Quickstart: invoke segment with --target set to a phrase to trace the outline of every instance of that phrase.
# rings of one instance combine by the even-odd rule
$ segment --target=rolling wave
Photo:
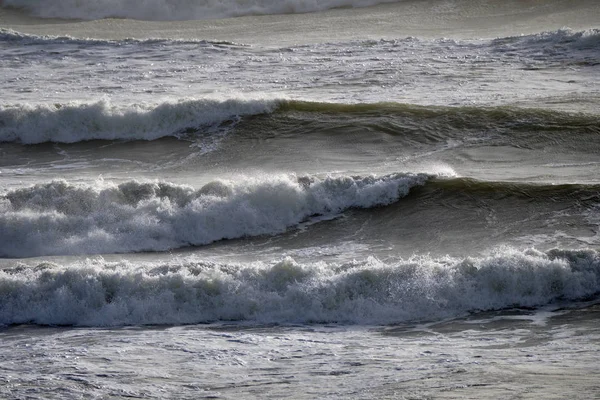
[[[237,264],[218,264],[191,258],[171,261],[165,264],[149,263],[142,265],[125,262],[107,262],[101,259],[82,261],[68,267],[46,262],[35,266],[17,265],[0,271],[0,325],[31,323],[47,325],[118,326],[140,324],[188,324],[218,321],[243,321],[253,323],[330,323],[385,324],[459,317],[471,312],[517,307],[537,307],[556,301],[585,300],[600,293],[600,255],[594,250],[552,250],[545,253],[534,250],[518,251],[507,247],[484,257],[463,258],[422,256],[383,262],[374,258],[343,264],[330,263],[300,264],[289,258],[269,263]]]
[[[393,207],[385,211],[389,221],[402,221],[402,198],[408,198],[407,208],[417,202],[435,213],[448,212],[443,205],[464,204],[466,197],[489,208],[498,199],[497,207],[515,207],[511,199],[524,199],[527,203],[540,206],[537,212],[546,212],[550,204],[563,213],[596,213],[600,198],[600,185],[573,184],[561,185],[479,181],[447,175],[396,173],[382,176],[298,176],[291,174],[240,177],[235,180],[214,180],[198,189],[166,182],[147,182],[129,181],[119,184],[100,181],[91,185],[57,181],[9,191],[0,200],[0,257],[29,257],[47,255],[115,253],[162,251],[189,246],[202,245],[225,239],[280,234],[308,222],[334,218],[351,209],[364,209],[372,216],[371,209],[396,203],[399,208]],[[465,215],[454,209],[454,218],[444,230],[465,229]],[[385,227],[378,227],[379,234],[385,237]],[[523,212],[523,219],[530,212],[528,207]],[[470,214],[481,210],[469,209]]]
[[[152,140],[168,136],[179,136],[189,129],[197,129],[217,126],[221,124],[234,122],[244,115],[253,115],[272,111],[279,102],[271,100],[245,100],[235,99],[222,101],[206,99],[165,102],[157,105],[139,104],[116,106],[106,100],[90,103],[46,104],[42,105],[18,104],[0,106],[0,142],[17,142],[25,144],[33,144],[47,142],[72,143],[93,140]]]
[[[125,0],[63,0],[48,2],[41,2],[29,0],[4,0],[4,6],[24,9],[36,16],[46,18],[77,19],[90,20],[108,18],[123,18],[145,20],[196,20],[235,17],[250,15],[285,14],[305,13],[322,11],[334,8],[347,7],[365,7],[379,4],[396,2],[399,0],[326,0],[317,2],[312,0],[227,0],[223,1],[213,0],[200,1],[192,0],[145,0],[132,3]]]
[[[424,106],[396,103],[372,103],[344,104],[311,102],[279,99],[234,99],[225,100],[205,99],[184,99],[153,104],[116,105],[104,100],[93,103],[21,104],[0,105],[0,142],[15,142],[25,144],[35,144],[47,142],[70,143],[93,140],[153,140],[165,137],[188,137],[196,132],[209,130],[221,126],[229,127],[239,122],[248,121],[247,130],[254,134],[262,132],[275,133],[290,126],[300,126],[303,122],[310,121],[311,133],[328,131],[353,120],[355,126],[375,127],[391,135],[421,134],[425,131],[434,136],[463,138],[465,130],[480,132],[514,133],[544,131],[573,136],[579,133],[590,133],[597,134],[600,130],[600,117],[586,114],[575,114],[557,111],[508,107],[456,107]],[[252,127],[252,117],[266,115],[267,119],[257,121],[258,126]],[[313,126],[319,123],[318,130]]]
[[[139,252],[144,251],[162,251],[186,246],[207,244],[218,240],[280,233],[305,221],[314,216],[334,216],[350,208],[369,208],[390,204],[407,195],[412,187],[423,184],[430,176],[423,174],[393,174],[381,177],[369,176],[345,176],[321,178],[310,176],[281,175],[243,178],[236,181],[218,180],[208,183],[198,190],[190,187],[161,182],[145,183],[130,181],[118,185],[100,182],[95,185],[79,185],[60,180],[8,192],[0,201],[0,257],[27,257],[44,255]]]

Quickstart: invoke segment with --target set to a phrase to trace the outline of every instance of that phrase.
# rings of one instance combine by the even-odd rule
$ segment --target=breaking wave
[[[7,192],[0,200],[0,257],[27,257],[43,255],[113,253],[167,250],[186,246],[207,244],[215,241],[249,236],[278,234],[307,220],[313,216],[334,216],[350,208],[368,208],[390,204],[407,195],[412,187],[423,184],[430,176],[423,174],[398,174],[382,176],[345,176],[320,178],[311,176],[275,175],[241,178],[237,180],[215,180],[196,190],[191,187],[162,182],[146,183],[131,181],[119,184],[99,182],[95,185],[75,184],[62,180]]]
[[[228,128],[249,117],[267,115],[271,120],[260,120],[253,130],[273,134],[294,125],[301,125],[302,121],[315,119],[315,115],[331,117],[327,119],[319,118],[320,128],[309,133],[324,132],[339,125],[339,121],[354,120],[354,126],[380,127],[382,132],[397,135],[421,134],[423,140],[426,136],[421,133],[427,131],[429,136],[462,138],[466,130],[485,132],[493,128],[504,134],[526,131],[547,131],[573,138],[583,133],[597,133],[600,126],[600,117],[594,115],[576,114],[540,109],[526,109],[511,107],[455,107],[425,106],[397,103],[360,103],[354,104],[311,102],[270,98],[245,99],[241,97],[226,100],[210,99],[183,99],[176,101],[166,101],[156,104],[141,104],[119,105],[103,100],[92,103],[20,104],[0,105],[0,142],[15,142],[25,144],[35,144],[47,142],[70,143],[93,140],[153,140],[165,137],[185,137],[216,128]]]
[[[35,266],[17,265],[0,271],[0,325],[30,323],[51,325],[116,326],[139,324],[187,324],[220,321],[243,321],[253,323],[302,323],[321,322],[382,324],[458,317],[470,312],[516,307],[536,307],[555,301],[587,300],[600,292],[600,255],[594,250],[552,250],[546,253],[533,250],[520,251],[506,248],[483,257],[463,258],[421,256],[384,262],[373,258],[344,264],[328,263],[300,264],[290,258],[270,263],[236,264],[219,264],[190,258],[161,263],[132,264],[128,262],[108,262],[101,259],[82,261],[68,267],[46,262]]]
[[[25,144],[34,144],[46,142],[72,143],[93,140],[152,140],[163,137],[184,135],[186,131],[217,126],[221,124],[235,122],[242,116],[271,112],[279,102],[272,100],[248,100],[234,99],[222,101],[207,99],[196,99],[161,103],[157,105],[145,104],[134,104],[126,106],[113,105],[107,100],[90,103],[47,104],[39,105],[24,104],[0,105],[0,142],[19,142]]]

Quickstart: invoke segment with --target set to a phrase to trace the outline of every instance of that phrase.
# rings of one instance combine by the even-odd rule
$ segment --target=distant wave
[[[133,2],[126,0],[59,0],[42,2],[34,0],[4,0],[4,6],[24,9],[36,16],[47,18],[80,19],[88,20],[108,18],[122,18],[146,20],[195,20],[245,16],[246,15],[287,14],[316,12],[341,7],[365,7],[385,3],[397,2],[398,0],[250,0],[206,0],[202,1],[194,0],[140,0]]]
[[[205,185],[200,189],[163,182],[145,183],[130,181],[118,185],[99,181],[95,186],[58,181],[10,191],[0,199],[0,257],[28,257],[41,255],[111,253],[150,251],[162,251],[186,246],[207,244],[218,240],[280,233],[305,221],[314,216],[334,216],[350,208],[368,208],[390,204],[407,195],[412,187],[423,184],[429,177],[423,174],[398,174],[383,176],[345,176],[320,178],[311,176],[275,175],[242,178],[238,180],[216,180]]]
[[[158,38],[138,39],[134,38],[114,39],[80,38],[69,36],[37,35],[18,32],[12,29],[0,28],[0,41],[5,42],[14,42],[20,45],[46,45],[50,44],[83,45],[87,46],[98,45],[109,45],[120,46],[126,44],[151,45],[180,44],[190,44],[220,47],[228,46],[235,47],[249,47],[248,45],[229,41],[217,40],[193,39],[172,39]]]
[[[537,307],[556,301],[588,300],[600,292],[600,255],[594,250],[552,250],[545,253],[534,250],[518,251],[507,247],[484,257],[457,258],[421,256],[384,262],[374,258],[343,264],[330,263],[300,264],[290,258],[270,263],[236,264],[220,264],[199,260],[193,257],[161,263],[132,264],[127,262],[108,262],[101,259],[82,261],[66,266],[46,262],[35,266],[17,265],[0,271],[0,325],[29,323],[51,325],[98,326],[117,326],[137,324],[185,324],[220,321],[244,321],[252,323],[330,323],[387,324],[464,316],[466,313],[515,307]]]
[[[590,29],[579,31],[566,28],[553,31],[547,31],[533,34],[502,37],[489,40],[456,40],[443,38],[437,39],[423,39],[412,37],[400,38],[392,40],[367,40],[356,42],[366,45],[385,45],[396,46],[406,43],[412,45],[416,42],[435,44],[476,47],[489,47],[493,50],[500,51],[516,51],[520,50],[527,51],[526,55],[531,56],[531,50],[539,49],[539,51],[549,55],[565,48],[573,50],[587,50],[600,48],[600,29]],[[190,43],[211,46],[248,46],[241,43],[225,41],[215,41],[200,39],[168,39],[160,38],[138,39],[131,38],[121,39],[109,39],[79,38],[68,36],[36,35],[23,33],[10,29],[0,28],[0,41],[30,45],[45,44],[101,45],[113,45],[117,46],[135,43],[142,45],[186,44]]]
[[[442,137],[447,133],[460,140],[467,129],[485,132],[494,129],[504,132],[537,131],[545,130],[571,137],[582,132],[597,132],[600,127],[600,116],[576,114],[540,109],[526,109],[511,107],[459,107],[421,106],[398,103],[362,103],[352,104],[311,102],[279,99],[253,99],[233,98],[228,100],[202,99],[184,99],[153,104],[116,105],[107,100],[90,103],[77,102],[49,104],[12,104],[0,105],[0,142],[15,142],[25,144],[35,144],[47,142],[70,143],[93,140],[153,140],[165,137],[188,137],[220,127],[228,129],[249,117],[266,114],[272,119],[269,128],[271,134],[277,134],[278,130],[298,123],[303,118],[313,118],[315,114],[326,114],[346,122],[356,118],[355,124],[360,127],[367,119],[370,127],[381,125],[382,131],[397,135],[422,133],[425,128],[430,133],[428,137]],[[320,132],[327,132],[329,121],[320,121]],[[390,117],[395,122],[389,127]],[[331,122],[331,127],[335,127],[335,122]]]

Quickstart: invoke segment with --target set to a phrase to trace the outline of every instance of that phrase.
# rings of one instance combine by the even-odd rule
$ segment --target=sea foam
[[[430,175],[397,173],[383,176],[332,176],[321,178],[313,176],[277,175],[241,177],[235,180],[215,180],[198,189],[164,182],[143,182],[131,181],[119,184],[99,182],[95,185],[70,183],[66,181],[54,181],[8,192],[0,199],[0,257],[24,257],[61,254],[114,253],[148,251],[162,251],[185,246],[206,244],[219,240],[249,236],[278,234],[315,216],[333,216],[351,208],[368,208],[390,204],[407,195],[412,187],[425,183]]]
[[[102,259],[82,261],[66,266],[45,262],[36,266],[17,265],[0,271],[0,325],[28,323],[60,325],[110,326],[138,324],[185,324],[219,321],[243,321],[247,323],[327,323],[384,324],[458,317],[470,312],[500,309],[510,307],[536,307],[555,301],[584,300],[600,292],[600,255],[594,250],[553,250],[545,253],[534,250],[520,251],[508,248],[496,251],[487,256],[464,258],[422,256],[383,262],[374,258],[342,264],[324,262],[300,264],[291,258],[265,263],[239,264],[220,264],[189,258],[160,263],[133,264],[129,262],[108,262]]]

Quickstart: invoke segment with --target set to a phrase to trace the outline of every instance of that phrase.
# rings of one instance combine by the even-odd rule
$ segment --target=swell
[[[114,326],[145,324],[187,324],[220,321],[244,321],[252,323],[322,323],[387,324],[458,317],[470,312],[517,307],[535,307],[558,301],[573,301],[592,298],[600,292],[600,255],[594,250],[552,250],[544,253],[533,249],[520,251],[505,247],[486,256],[465,258],[420,256],[383,262],[374,258],[346,263],[329,263],[301,264],[289,258],[268,263],[238,264],[219,264],[191,258],[160,263],[132,264],[126,261],[108,262],[101,259],[82,261],[72,265],[45,263],[35,266],[17,265],[0,271],[0,325],[30,323],[47,325]]]
[[[277,99],[232,99],[224,100],[214,99],[184,99],[153,104],[140,104],[118,105],[105,100],[93,103],[19,104],[0,105],[0,142],[13,142],[25,144],[35,144],[47,142],[70,143],[93,140],[154,140],[164,137],[193,137],[196,132],[206,133],[215,128],[236,126],[238,134],[275,136],[285,134],[341,133],[352,128],[362,128],[366,134],[374,130],[393,136],[422,135],[414,140],[454,138],[462,139],[467,132],[521,136],[525,133],[546,133],[577,139],[577,135],[600,133],[600,115],[576,114],[550,110],[509,107],[458,107],[424,106],[396,103],[337,104]],[[530,140],[537,140],[533,134]]]
[[[576,202],[582,204],[593,204],[600,203],[600,184],[537,184],[518,182],[505,182],[483,181],[467,178],[455,178],[451,179],[434,179],[428,182],[427,189],[429,192],[438,191],[442,191],[449,194],[455,193],[476,198],[487,198],[494,197],[501,199],[508,197],[516,197],[528,199],[533,201],[550,200],[556,203],[565,204]]]
[[[488,210],[492,200],[501,208],[503,203],[510,209],[516,205],[508,199],[524,199],[527,207],[523,213],[510,218],[527,219],[529,212],[543,213],[551,208],[566,214],[576,205],[576,212],[596,212],[600,199],[600,185],[547,185],[501,182],[484,182],[461,178],[443,178],[425,174],[398,173],[382,176],[325,176],[268,175],[241,177],[235,180],[214,180],[198,189],[166,182],[146,182],[130,181],[119,184],[101,181],[92,185],[55,181],[10,191],[0,201],[0,257],[28,257],[46,255],[112,253],[162,251],[195,245],[205,245],[219,240],[264,235],[276,235],[298,227],[304,222],[330,219],[352,209],[370,210],[397,203],[386,214],[386,221],[382,221],[376,233],[385,239],[387,223],[404,227],[407,216],[402,214],[402,205],[433,208],[430,213],[420,214],[423,218],[435,218],[441,207],[455,204],[484,209],[468,209],[470,214]],[[468,228],[464,213],[456,209],[447,226],[439,227],[439,221],[432,219],[425,225],[450,232]],[[410,240],[392,237],[387,240]],[[422,232],[412,231],[414,237]]]

